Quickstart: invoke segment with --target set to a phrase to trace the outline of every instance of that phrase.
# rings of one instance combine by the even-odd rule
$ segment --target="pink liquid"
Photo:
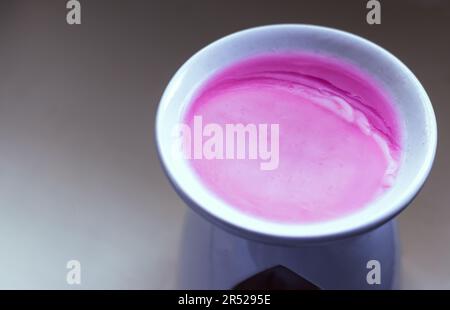
[[[195,116],[202,116],[204,124],[212,123],[221,124],[279,124],[279,162],[277,168],[269,171],[260,170],[260,160],[248,159],[194,159],[190,160],[193,169],[204,184],[222,200],[245,213],[273,221],[300,223],[323,221],[341,217],[363,208],[393,184],[401,153],[401,134],[398,118],[392,104],[381,88],[368,76],[352,65],[331,58],[306,54],[273,54],[252,58],[236,64],[217,74],[202,87],[186,113],[185,122],[193,128]]]

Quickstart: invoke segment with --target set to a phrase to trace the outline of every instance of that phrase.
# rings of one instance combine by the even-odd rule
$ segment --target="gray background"
[[[450,226],[450,191],[448,187],[450,106],[447,101],[450,79],[450,0],[382,1],[382,26],[368,26],[365,21],[365,1],[264,1],[258,0],[120,1],[82,0],[82,26],[68,26],[65,20],[65,0],[37,1],[0,0],[0,288],[73,288],[66,284],[66,262],[73,258],[82,263],[82,288],[174,288],[180,234],[186,208],[171,189],[159,166],[153,139],[154,116],[159,99],[170,77],[182,63],[196,51],[210,42],[234,31],[254,26],[277,23],[309,23],[335,27],[361,35],[385,47],[399,57],[415,72],[429,93],[437,114],[440,137],[436,164],[427,184],[413,204],[399,216],[402,251],[402,288],[450,288]]]

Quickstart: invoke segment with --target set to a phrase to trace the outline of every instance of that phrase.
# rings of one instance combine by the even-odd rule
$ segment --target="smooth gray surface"
[[[443,0],[383,1],[381,26],[370,26],[365,23],[365,1],[236,1],[137,1],[82,1],[82,26],[68,26],[65,20],[65,1],[34,1],[0,0],[0,288],[74,288],[66,284],[66,261],[77,258],[82,264],[82,288],[174,288],[179,242],[185,208],[170,187],[159,166],[153,139],[154,114],[165,85],[179,66],[198,49],[221,36],[247,27],[277,23],[309,23],[335,27],[361,35],[385,47],[399,57],[415,72],[429,93],[437,114],[440,138],[436,165],[424,189],[412,205],[399,217],[403,256],[402,288],[450,288],[450,225],[450,192],[448,188],[450,106],[447,99],[450,80],[450,38],[445,30],[450,29],[450,2]]]

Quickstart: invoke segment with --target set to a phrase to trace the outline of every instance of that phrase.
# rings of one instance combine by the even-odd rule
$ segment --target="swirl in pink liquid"
[[[190,159],[191,166],[204,184],[223,201],[248,214],[273,221],[293,223],[305,223],[329,220],[341,217],[363,208],[393,184],[398,169],[401,152],[401,135],[399,121],[392,103],[380,87],[368,76],[352,65],[332,58],[307,54],[272,54],[252,58],[236,64],[220,72],[201,87],[185,114],[185,123],[193,128],[195,116],[202,116],[203,124],[279,124],[279,163],[276,169],[268,171],[260,170],[260,161],[248,159],[231,160],[211,159]]]

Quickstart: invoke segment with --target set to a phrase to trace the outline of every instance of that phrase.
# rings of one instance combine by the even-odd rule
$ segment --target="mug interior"
[[[385,50],[371,42],[346,32],[323,27],[307,25],[275,25],[249,29],[230,35],[207,46],[188,60],[174,76],[165,91],[161,100],[156,119],[156,140],[161,161],[168,176],[177,191],[192,208],[216,224],[246,237],[284,243],[316,240],[328,240],[362,232],[375,227],[389,220],[407,206],[420,189],[429,173],[435,154],[437,139],[436,121],[431,103],[423,87],[414,75],[401,61]],[[194,172],[187,161],[172,159],[172,129],[183,120],[184,114],[195,93],[202,84],[218,71],[241,60],[258,55],[278,52],[306,52],[338,58],[354,65],[374,79],[392,99],[398,112],[402,127],[403,137],[403,147],[401,163],[394,185],[377,199],[358,211],[344,217],[322,222],[303,224],[287,224],[261,219],[245,214],[224,202],[213,193],[206,189]]]

